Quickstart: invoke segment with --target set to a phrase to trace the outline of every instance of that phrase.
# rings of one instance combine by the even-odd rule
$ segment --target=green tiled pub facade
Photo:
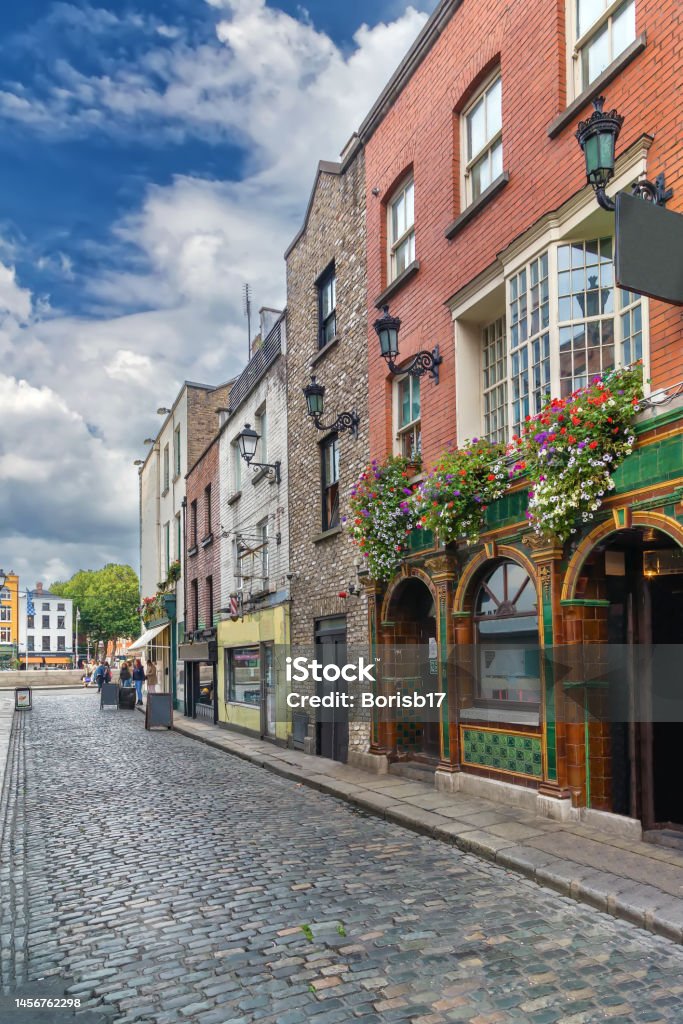
[[[619,814],[648,829],[683,826],[683,801],[676,798],[675,754],[683,745],[683,725],[651,723],[644,712],[654,680],[633,680],[629,659],[635,646],[676,643],[683,618],[683,405],[661,414],[643,413],[638,421],[636,449],[615,472],[616,487],[587,528],[565,544],[532,535],[526,523],[526,487],[518,484],[487,510],[487,530],[476,546],[439,544],[430,533],[416,531],[399,574],[386,585],[368,582],[371,642],[384,653],[379,688],[387,692],[416,687],[445,693],[438,722],[422,722],[414,711],[402,716],[377,711],[373,723],[371,753],[391,761],[412,760],[433,768],[438,788],[470,791],[514,801],[557,818],[578,817],[582,808]],[[513,682],[502,673],[491,686],[483,623],[490,619],[488,591],[508,586],[506,612],[524,623],[526,644],[537,649],[537,667],[516,665]],[[624,653],[624,678],[597,678],[593,667],[612,645],[619,645]],[[629,687],[630,701],[638,710],[629,721],[614,721],[613,687]],[[417,667],[408,647],[413,644],[435,655]],[[524,607],[511,607],[512,591],[521,589]]]

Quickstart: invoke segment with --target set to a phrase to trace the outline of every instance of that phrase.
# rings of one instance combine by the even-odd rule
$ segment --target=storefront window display
[[[227,700],[232,703],[240,703],[258,707],[261,701],[260,650],[258,646],[225,649],[226,663],[226,678],[228,682],[228,691]]]

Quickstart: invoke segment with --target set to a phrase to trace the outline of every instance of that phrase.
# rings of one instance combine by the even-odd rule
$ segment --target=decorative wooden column
[[[366,575],[361,575],[360,580],[368,597],[368,631],[370,647],[370,660],[375,662],[377,657],[378,637],[378,621],[381,610],[382,596],[382,584]],[[369,754],[386,756],[392,748],[391,737],[386,735],[387,724],[380,715],[379,710],[375,708],[372,712],[371,721]],[[377,678],[373,684],[373,693],[376,698],[380,688]]]
[[[452,618],[449,614],[453,599],[457,577],[457,562],[454,554],[444,553],[426,560],[425,567],[429,573],[437,592],[437,605],[436,612],[438,655],[439,659],[438,668],[439,692],[445,694],[440,711],[440,760],[436,771],[450,773],[460,771],[457,717],[457,685],[452,668],[449,664],[449,651],[455,643],[455,632]]]
[[[541,717],[543,761],[543,773],[539,796],[562,800],[570,800],[572,795],[566,775],[566,725],[563,712],[564,704],[563,693],[558,693],[552,648],[559,640],[556,627],[559,619],[559,596],[561,591],[563,547],[556,537],[540,537],[532,533],[523,538],[522,543],[530,549],[530,556],[536,568],[539,600],[538,608],[541,686]],[[542,656],[546,649],[548,657]]]

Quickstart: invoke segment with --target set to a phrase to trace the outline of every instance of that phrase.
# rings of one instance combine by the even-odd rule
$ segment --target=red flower
[[[495,479],[495,475],[493,474],[488,474],[487,479],[489,481],[494,481]]]
[[[598,442],[596,441],[592,441],[591,443],[590,441],[589,447],[590,449],[594,449],[598,447]]]

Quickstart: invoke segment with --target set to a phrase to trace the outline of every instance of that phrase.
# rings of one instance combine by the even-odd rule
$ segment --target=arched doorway
[[[683,747],[683,720],[674,704],[669,715],[664,709],[663,694],[673,694],[683,676],[676,652],[683,633],[683,549],[665,532],[649,526],[632,526],[609,535],[591,554],[586,576],[599,580],[604,573],[604,597],[609,603],[607,611],[607,641],[624,651],[624,689],[628,686],[629,722],[611,722],[612,792],[614,810],[640,819],[645,829],[653,832],[674,831],[683,834],[683,789],[680,784],[680,758]]]
[[[391,642],[384,648],[382,676],[385,693],[412,692],[430,693],[438,691],[437,626],[434,596],[427,583],[417,577],[408,577],[395,587],[386,608],[386,617],[392,633],[384,638]],[[436,764],[440,755],[440,729],[437,710],[393,709],[388,710],[388,717],[392,720],[396,751],[399,757]]]

